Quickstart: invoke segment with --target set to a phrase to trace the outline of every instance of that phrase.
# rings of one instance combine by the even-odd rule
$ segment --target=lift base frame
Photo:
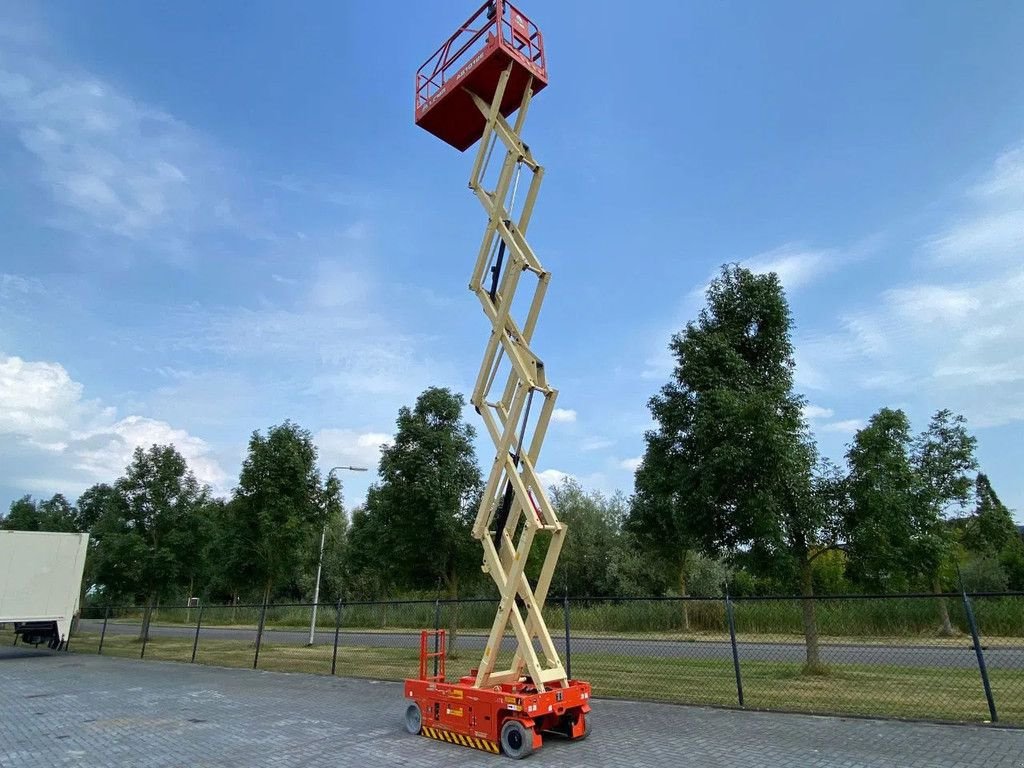
[[[508,720],[516,720],[533,732],[533,750],[542,747],[544,733],[554,733],[572,740],[582,739],[588,732],[587,719],[591,689],[589,683],[570,679],[565,688],[551,688],[540,692],[528,681],[502,684],[487,688],[475,687],[476,669],[455,683],[426,679],[406,679],[405,684],[405,701],[419,705],[422,721],[420,735],[496,754],[500,753],[501,730]]]

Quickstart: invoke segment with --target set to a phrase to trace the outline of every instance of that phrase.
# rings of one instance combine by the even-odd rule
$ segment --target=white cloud
[[[365,432],[342,428],[328,428],[319,431],[314,438],[320,457],[320,463],[326,468],[339,465],[357,466],[366,468],[373,472],[379,462],[382,445],[390,445],[393,441],[393,437],[387,433],[369,431]]]
[[[989,173],[977,184],[968,191],[967,197],[969,210],[951,226],[928,241],[928,248],[939,265],[962,264],[989,266],[994,260],[1009,263],[1020,263],[1024,250],[1024,146],[1007,152],[997,159]]]
[[[615,444],[614,440],[601,437],[591,437],[584,440],[579,447],[581,451],[587,452],[600,450],[611,447]]]
[[[757,274],[775,273],[787,292],[792,292],[809,285],[844,261],[845,257],[835,251],[827,249],[812,249],[789,243],[742,260],[739,264]],[[712,280],[720,273],[716,270],[708,277],[707,281],[691,290],[686,299],[690,309],[695,309],[701,305]],[[654,362],[664,362],[659,359]]]
[[[634,472],[639,468],[642,462],[642,457],[636,457],[634,458],[628,458],[619,462],[619,467],[622,469]]]
[[[42,284],[36,278],[29,278],[17,275],[2,273],[0,276],[0,297],[6,301],[18,297],[22,297],[37,294],[41,294],[43,290]]]
[[[907,284],[883,291],[871,306],[846,313],[837,332],[798,338],[798,381],[806,360],[815,373],[814,388],[823,389],[840,384],[876,391],[905,400],[918,398],[927,410],[945,406],[964,414],[974,428],[1000,425],[1024,419],[1024,269],[1020,266],[1024,252],[1024,221],[1005,228],[992,225],[993,217],[1018,216],[1024,209],[1024,150],[1016,149],[1001,156],[981,182],[964,191],[964,212],[953,225],[927,241],[933,260],[927,264],[927,274]],[[855,426],[853,420],[833,423],[833,431],[848,431]],[[950,271],[953,264],[972,266],[968,273]]]
[[[556,469],[547,469],[538,473],[538,477],[545,488],[549,489],[559,484],[568,479],[574,476],[570,474]]]
[[[189,261],[193,255],[186,242],[198,232],[226,225],[232,218],[222,194],[224,174],[217,154],[188,126],[163,111],[136,100],[103,79],[37,55],[43,47],[37,39],[28,45],[0,49],[0,128],[9,128],[24,151],[35,161],[36,179],[56,203],[50,223],[75,233],[108,261],[112,258],[109,249],[100,247],[112,238],[123,245],[144,245],[144,252],[174,262]],[[124,248],[115,251],[123,258]]]
[[[832,417],[833,413],[832,409],[811,404],[804,405],[803,412],[804,418],[808,420],[815,420],[826,419]]]
[[[970,219],[954,227],[932,241],[931,245],[938,260],[945,263],[969,263],[996,258],[1008,258],[1019,257],[1021,250],[1024,246],[1024,211],[1009,211]]]
[[[848,419],[827,423],[817,428],[824,432],[840,433],[845,434],[854,434],[864,426],[864,421],[857,419]]]
[[[205,441],[165,422],[136,415],[118,418],[116,410],[83,398],[83,385],[73,379],[60,364],[42,361],[26,361],[16,357],[0,357],[0,455],[5,484],[34,492],[49,493],[61,491],[73,496],[95,482],[111,482],[122,473],[136,447],[172,443],[186,459],[200,481],[210,484],[216,492],[224,492],[227,477]]]
[[[577,411],[569,409],[555,408],[552,413],[551,421],[557,423],[574,423],[577,419]]]
[[[907,321],[911,323],[925,323],[954,324],[970,318],[979,309],[977,296],[973,295],[971,288],[966,286],[946,286],[926,284],[886,291],[885,297],[886,303]]]
[[[82,385],[72,380],[63,367],[57,364],[42,362],[27,362],[17,357],[5,357],[0,363],[0,432],[11,434],[22,434],[30,437],[67,429],[81,400]]]
[[[776,273],[787,292],[795,291],[808,285],[827,272],[835,267],[840,258],[834,251],[809,249],[792,244],[787,244],[742,261],[743,266],[758,274]]]

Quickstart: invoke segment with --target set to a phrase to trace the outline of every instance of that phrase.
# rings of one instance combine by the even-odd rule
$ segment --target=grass
[[[910,598],[895,596],[884,599],[843,600],[824,597],[814,601],[821,637],[870,638],[935,639],[938,626],[938,598]],[[683,603],[676,601],[595,600],[570,602],[570,610],[573,632],[623,635],[679,634],[685,629]],[[435,604],[394,601],[343,606],[342,627],[372,630],[415,629],[434,626]],[[751,635],[802,636],[800,601],[787,599],[764,601],[736,600],[734,606],[736,629],[740,639]],[[1024,637],[1024,597],[972,597],[980,634],[984,637]],[[728,632],[722,600],[694,600],[685,602],[686,634],[723,635]],[[488,630],[494,617],[495,601],[456,604],[441,603],[441,624],[445,627],[456,621],[463,630]],[[203,610],[203,625],[256,627],[260,616],[260,607],[206,606]],[[309,626],[310,606],[269,606],[266,618],[268,626],[297,628]],[[199,609],[162,608],[153,615],[157,623],[194,623]],[[962,635],[969,631],[961,599],[945,598],[952,622]],[[560,626],[565,619],[560,601],[553,598],[543,610],[549,627]],[[317,627],[323,630],[334,629],[335,607],[324,604],[318,612]],[[141,608],[118,611],[111,619],[140,620]]]
[[[970,668],[922,668],[885,665],[831,665],[816,674],[804,674],[800,664],[750,661],[741,664],[746,707],[751,708],[803,712],[983,722],[989,715],[978,672]],[[733,666],[730,661],[640,657],[601,653],[573,653],[571,662],[574,676],[590,681],[597,697],[654,700],[695,705],[736,706],[738,702]],[[338,650],[337,675],[398,681],[418,674],[418,652],[414,649],[341,645]],[[308,647],[264,642],[260,649],[259,668],[274,671],[331,674],[332,644]],[[991,682],[1001,722],[1024,726],[1024,670],[991,669]],[[252,667],[255,642],[201,638],[195,662],[217,666]],[[193,651],[191,638],[156,637],[147,644],[144,658],[188,662]],[[103,654],[139,658],[141,642],[128,635],[108,635],[104,640]],[[448,680],[467,673],[479,659],[469,651],[448,662]],[[84,634],[74,637],[71,650],[84,653],[96,653],[99,635]]]

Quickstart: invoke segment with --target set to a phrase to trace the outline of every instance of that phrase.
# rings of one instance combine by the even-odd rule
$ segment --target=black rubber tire
[[[500,735],[501,750],[509,757],[513,759],[522,759],[533,753],[534,730],[524,725],[519,720],[509,719],[503,724]]]
[[[422,728],[422,714],[419,705],[415,703],[410,703],[406,709],[404,718],[405,722],[405,726],[408,732],[414,735],[419,734]]]

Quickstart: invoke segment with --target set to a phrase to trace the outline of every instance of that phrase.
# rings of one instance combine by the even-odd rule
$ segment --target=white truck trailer
[[[89,534],[15,531],[0,531],[0,626],[13,625],[15,633],[26,643],[37,645],[45,643],[52,649],[61,649],[68,640],[72,620],[78,608]]]

